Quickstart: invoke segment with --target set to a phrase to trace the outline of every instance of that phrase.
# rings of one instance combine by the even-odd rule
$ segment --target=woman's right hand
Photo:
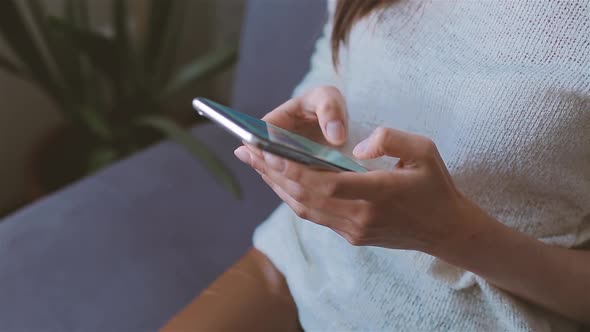
[[[309,138],[319,143],[335,146],[339,146],[345,143],[347,138],[347,116],[345,102],[344,98],[338,89],[332,86],[322,86],[310,90],[301,96],[292,99],[286,102],[275,109],[261,119],[274,125]]]

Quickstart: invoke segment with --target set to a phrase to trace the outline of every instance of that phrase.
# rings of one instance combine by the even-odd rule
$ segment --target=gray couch
[[[189,156],[181,147],[169,142],[164,142],[77,183],[20,211],[0,222],[0,331],[143,331],[156,329],[187,303],[251,246],[251,234],[256,225],[277,205],[278,200],[263,184],[256,174],[235,159],[232,152],[238,143],[216,127],[205,125],[194,128],[194,134],[216,148],[237,176],[244,191],[244,200],[236,200],[212,179],[199,163]],[[241,55],[234,92],[233,104],[237,109],[260,116],[286,99],[307,68],[308,59],[325,17],[324,0],[250,0],[248,4],[242,39]]]

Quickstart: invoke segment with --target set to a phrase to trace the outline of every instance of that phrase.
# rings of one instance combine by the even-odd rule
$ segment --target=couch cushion
[[[242,31],[240,57],[235,83],[233,98],[233,105],[239,110],[260,117],[289,98],[294,87],[303,77],[309,67],[309,59],[317,40],[321,34],[327,11],[325,0],[250,0],[247,7],[246,18],[246,23]]]
[[[0,224],[0,295],[0,331],[37,331],[41,330],[78,331],[128,331],[151,330],[161,325],[242,254],[251,244],[251,233],[255,227],[279,202],[253,171],[242,165],[233,157],[232,150],[238,143],[211,125],[198,129],[197,135],[217,147],[221,156],[236,174],[244,191],[244,200],[236,200],[212,179],[200,164],[180,147],[172,143],[163,143],[107,169],[21,211]]]
[[[214,181],[199,163],[180,147],[170,142],[162,143],[108,168],[18,212],[0,223],[0,331],[144,331],[157,329],[237,259],[251,244],[251,234],[256,225],[278,204],[278,200],[254,172],[237,161],[231,152],[239,143],[217,127],[206,125],[194,129],[195,134],[214,148],[235,173],[244,191],[244,200],[238,201]],[[248,6],[246,23],[234,99],[235,108],[261,115],[288,97],[294,85],[306,70],[308,57],[318,33],[324,14],[322,0],[250,0]]]

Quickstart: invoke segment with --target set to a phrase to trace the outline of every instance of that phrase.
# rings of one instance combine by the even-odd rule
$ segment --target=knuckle
[[[250,165],[255,169],[261,172],[262,173],[266,174],[266,168],[264,164],[259,160],[257,158],[253,157],[252,159],[251,157]]]
[[[328,209],[330,205],[329,203],[330,203],[328,199],[321,197],[317,197],[315,198],[314,199],[314,206],[319,210],[326,210]]]
[[[297,104],[301,104],[304,100],[304,96],[297,96],[293,98],[290,101]]]
[[[420,152],[423,157],[432,157],[436,156],[437,152],[437,148],[435,143],[429,138],[424,137],[421,139],[420,146]]]
[[[301,98],[308,101],[315,100],[319,98],[324,95],[324,92],[326,87],[324,86],[318,86],[320,87],[315,87],[310,89],[305,92]]]
[[[323,185],[324,189],[325,195],[329,197],[333,197],[337,195],[339,193],[340,187],[339,183],[337,182],[331,182]]]
[[[363,219],[366,213],[366,207],[364,204],[355,207],[351,214],[352,219],[354,220],[358,220]]]
[[[353,223],[352,230],[353,234],[355,235],[357,239],[362,239],[366,238],[369,234],[370,230],[370,225],[373,221],[366,219],[368,217],[366,217],[362,219],[358,219]]]
[[[362,238],[366,236],[368,234],[369,226],[367,221],[365,220],[359,220],[357,224],[356,223],[355,231],[358,238]]]
[[[302,177],[302,170],[301,166],[295,163],[290,161],[286,161],[283,169],[282,172],[286,177],[296,182],[300,181]]]
[[[291,102],[296,109],[300,109],[304,107],[305,103],[305,99],[304,96],[299,96],[292,99],[291,98]]]
[[[334,99],[326,99],[320,104],[319,111],[320,112],[326,115],[332,116],[336,116],[340,114],[341,108],[338,102]]]
[[[327,95],[331,97],[329,98],[334,101],[338,106],[338,107],[342,107],[345,103],[344,101],[344,97],[341,92],[339,88],[333,85],[329,85],[323,87]]]
[[[344,236],[348,243],[354,246],[362,246],[364,243],[362,239],[362,238],[355,234],[345,234]]]
[[[314,92],[322,96],[326,99],[337,99],[338,96],[341,96],[340,90],[335,86],[333,85],[323,85],[313,89]]]
[[[377,128],[376,128],[374,133],[376,142],[378,143],[382,143],[387,141],[389,137],[390,133],[388,128],[383,127],[379,127]]]
[[[292,208],[294,212],[299,218],[303,219],[308,220],[309,216],[308,210],[304,207],[301,205],[293,205]]]
[[[296,184],[290,184],[287,189],[289,194],[295,201],[300,202],[302,203],[306,201],[308,196],[305,190],[300,186]]]
[[[358,217],[357,216],[359,230],[360,232],[364,232],[365,228],[371,224],[372,224],[374,219],[375,219],[375,213],[374,209],[370,206],[366,206],[360,210]]]
[[[332,85],[324,85],[326,86],[322,86],[319,88],[329,93],[340,93],[340,91],[336,86]]]
[[[344,98],[338,88],[334,86],[327,85],[313,88],[309,90],[304,94],[303,99],[307,102],[313,104],[316,112],[317,113],[325,114],[329,116],[337,116],[341,114],[345,107]]]

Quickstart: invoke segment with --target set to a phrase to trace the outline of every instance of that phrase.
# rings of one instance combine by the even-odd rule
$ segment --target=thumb
[[[413,160],[418,158],[421,152],[430,149],[430,145],[435,146],[428,138],[394,129],[381,127],[374,130],[370,136],[356,145],[353,151],[355,157],[361,159],[371,159],[383,156],[395,157],[404,160]]]

